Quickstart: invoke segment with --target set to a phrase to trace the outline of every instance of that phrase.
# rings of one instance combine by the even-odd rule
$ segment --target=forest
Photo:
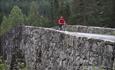
[[[50,27],[57,26],[57,20],[60,16],[64,16],[64,17],[66,20],[68,25],[78,25],[95,26],[106,27],[110,27],[114,28],[115,26],[115,16],[114,18],[115,12],[115,1],[113,0],[0,0],[0,36],[7,32],[8,30],[17,25],[29,25],[41,27]]]

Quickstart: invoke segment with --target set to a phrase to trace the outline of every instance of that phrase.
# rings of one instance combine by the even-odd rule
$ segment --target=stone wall
[[[115,58],[115,36],[107,36],[102,39],[98,39],[99,36],[100,38],[100,35],[96,35],[97,38],[94,37],[94,35],[88,36],[85,34],[72,32],[64,31],[60,31],[53,29],[48,28],[44,28],[29,26],[25,26],[21,28],[20,27],[21,31],[22,32],[17,34],[17,33],[12,35],[11,38],[6,38],[6,40],[4,39],[5,44],[3,45],[7,48],[8,47],[15,47],[10,49],[15,50],[14,52],[13,51],[5,50],[9,53],[10,51],[11,57],[16,57],[19,55],[17,54],[12,54],[14,53],[18,53],[17,50],[18,49],[21,49],[25,56],[26,66],[27,66],[27,70],[95,70],[103,69],[106,70],[112,70]],[[11,65],[15,65],[14,60],[15,62],[17,58],[12,58],[9,60],[10,64],[10,70],[15,70],[15,68],[13,69]],[[9,45],[6,43],[12,44],[11,46],[7,46]],[[16,30],[16,32],[20,32],[20,31]],[[7,55],[7,58],[9,58],[9,55]],[[109,38],[111,37],[112,39]],[[16,49],[14,48],[18,48]],[[16,70],[18,70],[17,68]],[[8,40],[9,39],[11,40]]]
[[[70,31],[73,32],[80,32],[87,33],[100,34],[104,34],[111,35],[115,35],[115,28],[111,28],[97,27],[89,26],[75,25],[66,25],[65,27],[64,25],[64,30]]]
[[[20,43],[22,39],[22,28],[24,27],[20,26],[18,26],[12,29],[3,36],[1,38],[1,44],[2,46],[1,51],[3,52],[1,52],[6,65],[7,65],[7,66],[6,70],[19,70],[19,65],[17,64],[21,61],[24,62],[24,53],[23,53],[21,48],[20,50]]]

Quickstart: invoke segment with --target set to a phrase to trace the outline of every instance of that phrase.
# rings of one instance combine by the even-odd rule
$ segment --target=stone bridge
[[[32,26],[20,26],[13,29],[5,35],[2,38],[2,43],[4,56],[6,56],[5,59],[6,57],[7,70],[19,70],[19,67],[18,62],[19,62],[18,58],[22,58],[18,56],[21,55],[23,58],[26,64],[27,70],[114,70],[115,66],[115,37],[114,35],[115,29],[107,28],[94,27],[80,26],[65,26],[64,29],[69,31],[62,31],[49,28],[36,27]]]

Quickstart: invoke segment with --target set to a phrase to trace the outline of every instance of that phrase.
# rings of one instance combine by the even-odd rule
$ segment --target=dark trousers
[[[64,25],[57,25],[59,26],[59,30],[62,30],[62,26]]]

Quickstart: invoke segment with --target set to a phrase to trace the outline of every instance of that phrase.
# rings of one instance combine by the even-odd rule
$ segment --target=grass
[[[0,70],[6,70],[5,67],[6,69],[5,65],[6,64],[0,64]]]
[[[0,56],[0,58],[0,70],[6,70],[6,65],[2,60]],[[20,69],[21,70],[27,70],[27,68],[23,63],[19,65]]]

